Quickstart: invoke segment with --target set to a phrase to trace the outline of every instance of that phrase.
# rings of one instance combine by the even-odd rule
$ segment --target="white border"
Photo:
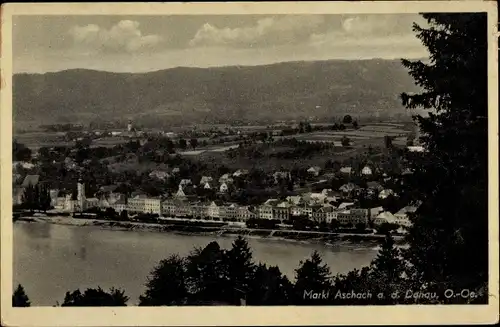
[[[495,1],[419,1],[406,2],[379,1],[373,2],[331,2],[227,3],[137,3],[7,4],[1,6],[2,58],[1,69],[2,85],[1,94],[0,139],[1,148],[0,167],[2,187],[0,200],[1,224],[1,257],[2,261],[1,278],[1,324],[7,326],[121,326],[142,325],[149,326],[244,325],[311,325],[346,324],[422,324],[494,323],[498,321],[499,306],[498,275],[498,89],[498,69],[497,10]],[[444,12],[481,12],[488,12],[489,50],[488,54],[489,76],[489,167],[490,182],[489,223],[490,305],[357,307],[351,306],[313,307],[173,307],[151,308],[128,307],[124,308],[11,308],[12,280],[12,208],[11,204],[12,102],[12,15],[171,15],[187,14],[192,15],[231,14],[315,14],[394,13]]]

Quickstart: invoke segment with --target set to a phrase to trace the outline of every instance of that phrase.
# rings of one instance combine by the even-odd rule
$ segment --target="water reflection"
[[[24,225],[23,228],[25,234],[31,239],[47,239],[51,238],[51,234],[53,226],[52,224],[27,223],[21,223]]]
[[[101,286],[106,289],[112,287],[123,288],[131,299],[129,304],[133,306],[144,291],[144,284],[153,267],[161,260],[175,253],[185,257],[195,247],[204,247],[212,241],[216,241],[224,248],[229,248],[235,239],[205,236],[184,236],[166,233],[113,231],[91,226],[81,227],[74,226],[54,225],[43,223],[20,224],[14,223],[14,283],[21,283],[29,293],[33,306],[52,306],[55,302],[63,299],[66,291],[81,288]],[[346,272],[369,264],[376,255],[376,251],[350,251],[342,246],[334,247],[327,247],[317,244],[298,244],[258,239],[248,239],[255,261],[277,266],[292,280],[295,276],[295,271],[300,261],[306,259],[315,250],[319,251],[330,268],[333,274]]]

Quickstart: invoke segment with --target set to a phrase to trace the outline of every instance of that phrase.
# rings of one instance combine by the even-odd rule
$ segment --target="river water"
[[[100,286],[106,290],[111,287],[122,288],[130,298],[128,305],[135,305],[138,301],[138,297],[144,292],[147,275],[158,262],[172,254],[186,255],[195,247],[203,247],[210,242],[215,240],[224,248],[230,248],[234,238],[211,236],[183,236],[170,233],[131,231],[116,231],[93,226],[73,226],[44,223],[20,223],[14,223],[14,256],[13,271],[14,287],[19,283],[25,288],[33,306],[50,306],[63,302],[66,291]],[[345,272],[368,265],[378,252],[374,247],[356,247],[343,245],[333,246],[278,240],[251,238],[247,241],[252,249],[255,261],[278,266],[290,279],[294,280],[294,271],[298,266],[300,261],[308,258],[314,250],[318,251],[329,266],[333,274]]]

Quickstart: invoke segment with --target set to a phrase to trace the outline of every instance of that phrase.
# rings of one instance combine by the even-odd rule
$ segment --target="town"
[[[210,168],[174,153],[172,135],[152,136],[139,131],[129,121],[126,132],[114,132],[115,137],[125,140],[123,144],[117,144],[113,148],[93,147],[82,137],[73,139],[75,146],[72,150],[65,147],[40,148],[31,158],[14,162],[13,201],[15,212],[20,210],[41,211],[53,215],[57,214],[125,221],[164,222],[177,220],[203,223],[222,222],[241,227],[295,229],[300,230],[339,231],[352,233],[387,232],[402,234],[411,226],[410,214],[418,208],[414,203],[410,204],[403,194],[405,188],[404,181],[412,172],[397,155],[403,151],[414,152],[419,146],[413,142],[414,134],[405,148],[397,148],[391,144],[391,137],[386,137],[386,149],[378,151],[370,147],[361,150],[367,154],[364,159],[337,161],[328,159],[322,167],[318,165],[266,171],[257,168],[232,170],[224,165]],[[135,176],[129,171],[122,172],[121,176],[111,173],[105,164],[111,155],[127,158],[141,153],[145,156],[156,155],[167,141],[168,155],[162,154],[161,158],[145,158],[141,161],[154,161],[158,165]],[[293,144],[295,149],[301,146],[311,147],[313,152],[319,144],[288,139],[267,141],[271,144],[287,142]],[[19,159],[31,152],[23,144],[14,143],[14,155]],[[231,155],[231,151],[240,151],[251,142],[245,137],[239,148],[227,150],[226,155]],[[378,162],[372,158],[382,157],[384,153],[391,158],[389,165]],[[184,141],[179,139],[179,148],[185,148]],[[152,149],[145,154],[140,151],[146,148]],[[299,123],[302,130],[308,124]],[[344,142],[346,147],[355,142]],[[394,169],[395,160],[399,166]],[[95,178],[100,172],[103,176]]]

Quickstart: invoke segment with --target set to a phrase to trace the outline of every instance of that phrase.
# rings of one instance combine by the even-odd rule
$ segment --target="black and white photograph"
[[[227,312],[243,307],[301,310],[358,308],[360,315],[401,305],[426,309],[451,307],[461,314],[482,310],[481,321],[498,322],[498,260],[498,229],[498,117],[497,2],[452,1],[433,5],[375,3],[314,3],[310,10],[294,2],[275,6],[255,3],[209,4],[154,4],[149,7],[88,4],[7,5],[2,8],[2,213],[2,325],[16,326],[30,315],[30,310],[49,308],[54,315],[74,307],[106,307],[117,317],[118,307],[155,308],[226,308]],[[201,324],[203,312],[190,316]],[[188,311],[184,311],[184,325],[191,322]],[[42,323],[33,315],[32,327]],[[342,311],[332,311],[330,322]],[[146,317],[135,325],[151,323]]]

